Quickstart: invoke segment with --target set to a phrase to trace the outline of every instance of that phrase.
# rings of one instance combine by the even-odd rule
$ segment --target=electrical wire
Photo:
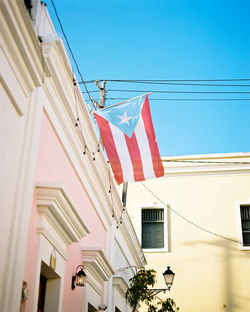
[[[108,79],[103,79],[105,80],[100,80],[98,81],[103,81],[121,83],[127,83],[146,84],[167,85],[174,85],[201,86],[205,86],[226,87],[250,87],[250,85],[248,84],[226,84],[206,83],[196,83],[199,82],[214,82],[212,81],[218,82],[239,81],[250,81],[250,79],[219,79],[195,80],[186,80],[188,79],[180,80],[128,80]],[[94,80],[88,80],[90,81],[86,81],[86,83],[92,83],[96,81]]]
[[[141,183],[144,187],[144,188],[148,190],[148,192],[152,195],[160,202],[170,210],[173,212],[185,221],[190,224],[201,230],[210,234],[221,238],[229,241],[237,243],[242,244],[240,241],[232,239],[222,235],[216,233],[206,229],[204,227],[200,226],[193,222],[188,219],[182,215],[177,211],[170,207],[164,202],[155,194],[142,182]]]
[[[61,29],[63,35],[66,42],[66,44],[70,52],[72,58],[74,62],[78,73],[81,79],[81,82],[78,82],[84,85],[86,92],[84,93],[87,93],[92,103],[93,103],[92,97],[91,96],[89,92],[85,82],[81,73],[77,62],[75,58],[72,50],[69,43],[68,39],[66,35],[60,19],[56,8],[53,0],[51,0],[52,5],[57,19]],[[93,106],[95,107],[94,104]]]
[[[123,89],[109,89],[106,91],[111,92],[130,92],[143,93],[150,92],[154,93],[175,94],[250,94],[250,90],[249,92],[247,91],[179,91],[173,90],[169,91],[161,90],[141,90]],[[90,90],[92,91],[88,91],[88,93],[94,93],[99,92],[99,90]],[[83,91],[82,93],[87,93]]]
[[[196,98],[198,99],[192,98],[189,99],[185,98],[180,99],[172,98],[150,98],[150,101],[250,101],[250,98],[246,99],[234,98],[231,99],[227,98],[228,99],[224,98],[220,99],[218,98],[204,99]],[[129,98],[123,98],[118,97],[120,98],[106,98],[106,100],[126,100]],[[96,101],[99,99],[94,99],[92,100]],[[88,101],[90,100],[85,100]]]

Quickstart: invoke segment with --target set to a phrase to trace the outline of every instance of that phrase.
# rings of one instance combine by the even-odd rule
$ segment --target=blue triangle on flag
[[[124,103],[108,108],[106,108],[100,111],[96,112],[99,115],[115,126],[129,137],[131,137],[134,131],[140,117],[141,113],[142,106],[144,102],[145,98],[145,95],[135,98],[130,100]]]

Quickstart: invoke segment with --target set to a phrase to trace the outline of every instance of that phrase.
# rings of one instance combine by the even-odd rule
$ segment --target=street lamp
[[[72,276],[72,280],[71,289],[74,290],[76,285],[81,287],[84,286],[86,278],[86,275],[84,271],[83,270],[84,266],[83,265],[79,265],[76,269],[75,275]]]
[[[168,266],[166,271],[163,274],[165,281],[166,284],[168,288],[166,288],[170,291],[171,286],[172,286],[175,274],[176,273],[174,273],[171,271],[169,266]]]
[[[166,271],[163,274],[165,282],[167,286],[167,288],[159,289],[149,289],[150,295],[148,298],[149,299],[161,292],[165,293],[167,289],[169,292],[171,287],[172,286],[175,274],[170,268],[169,266],[168,266]]]

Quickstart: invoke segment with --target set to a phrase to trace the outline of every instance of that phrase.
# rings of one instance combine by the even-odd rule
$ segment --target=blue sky
[[[250,1],[193,0],[108,0],[104,1],[94,0],[54,0],[62,24],[82,74],[85,80],[112,79],[132,80],[137,79],[188,79],[223,79],[250,78]],[[160,94],[153,91],[202,92],[250,92],[250,87],[232,87],[134,84],[107,82],[107,89],[134,90],[142,91],[147,90],[154,92],[150,97],[151,111],[161,156],[198,154],[244,152],[250,151],[250,102],[241,99],[250,99],[250,94],[208,94],[176,93]],[[106,96],[113,98],[130,98],[143,93],[141,92],[110,92]],[[54,14],[51,2],[48,0],[47,6],[60,36],[61,32]],[[241,82],[220,82],[228,84],[250,84],[250,80]],[[216,101],[207,99],[238,99],[234,101]],[[93,83],[87,85],[89,90],[98,90]],[[106,104],[110,105],[122,100],[107,100]],[[186,99],[182,100],[153,100],[155,99]],[[94,98],[99,93],[93,93]]]

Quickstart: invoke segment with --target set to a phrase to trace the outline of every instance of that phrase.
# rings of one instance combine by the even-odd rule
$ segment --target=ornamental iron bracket
[[[169,288],[161,289],[148,289],[148,290],[150,294],[147,299],[150,299],[155,296],[161,292],[166,293],[167,290],[170,291],[170,286]]]

